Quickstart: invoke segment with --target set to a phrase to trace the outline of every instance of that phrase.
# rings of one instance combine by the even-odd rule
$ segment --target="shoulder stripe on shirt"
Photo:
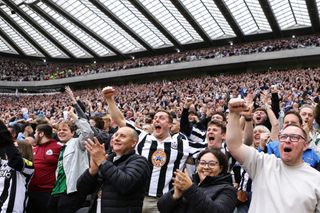
[[[143,149],[146,139],[146,137],[149,135],[146,134],[144,138],[140,141],[139,142],[137,146],[137,151],[140,156],[142,152],[142,150]]]

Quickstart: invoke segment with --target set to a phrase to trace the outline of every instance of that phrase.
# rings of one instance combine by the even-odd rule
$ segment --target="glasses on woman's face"
[[[286,142],[287,138],[289,138],[289,141],[292,142],[296,143],[301,139],[306,140],[303,136],[296,134],[280,134],[279,137],[279,141],[282,142]]]
[[[197,163],[202,167],[204,167],[208,166],[209,168],[213,168],[219,164],[219,162],[215,161],[207,161],[201,160]]]

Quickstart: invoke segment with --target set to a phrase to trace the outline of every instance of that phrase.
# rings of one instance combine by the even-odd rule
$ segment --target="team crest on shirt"
[[[50,149],[46,151],[46,155],[53,155],[53,151]]]
[[[162,150],[156,150],[152,155],[151,160],[152,158],[152,164],[156,167],[162,167],[166,162],[167,157],[165,152]]]

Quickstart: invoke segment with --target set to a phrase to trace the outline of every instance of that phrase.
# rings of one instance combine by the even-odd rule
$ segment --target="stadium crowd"
[[[106,72],[150,66],[155,66],[165,64],[179,63],[189,61],[202,60],[215,58],[217,59],[225,57],[277,51],[292,49],[312,47],[318,47],[320,44],[320,40],[318,35],[309,35],[311,36],[294,37],[294,38],[274,40],[269,40],[261,41],[217,47],[195,50],[157,56],[132,59],[119,62],[107,63],[88,64],[80,65],[70,64],[44,63],[39,61],[35,62],[23,60],[0,58],[0,80],[13,81],[31,81],[48,80],[72,77]]]
[[[2,209],[32,212],[74,212],[80,208],[87,212],[234,212],[284,212],[320,212],[320,191],[319,187],[320,151],[320,68],[309,68],[280,71],[270,71],[263,73],[222,74],[215,76],[157,81],[144,84],[134,84],[96,89],[73,90],[67,86],[65,92],[53,95],[26,96],[12,95],[1,96],[0,111],[0,125],[1,147],[6,147],[1,162],[1,174],[10,174],[11,181],[0,181],[2,200],[0,204]],[[13,142],[27,144],[33,147],[33,156],[24,162],[26,154],[12,146]],[[28,191],[29,202],[23,206],[15,204],[26,198],[21,190]],[[13,178],[16,174],[26,178]],[[30,172],[35,171],[30,181]],[[23,184],[12,181],[22,180]],[[1,175],[2,179],[9,176]]]
[[[183,100],[187,97],[192,97],[194,102],[192,108],[201,116],[217,111],[225,112],[227,106],[227,102],[230,98],[239,96],[244,97],[248,94],[252,94],[255,98],[257,105],[261,104],[260,95],[261,91],[270,89],[273,85],[277,86],[280,99],[280,106],[283,112],[292,108],[296,109],[304,103],[313,103],[314,99],[318,99],[319,92],[320,68],[309,69],[297,69],[286,71],[271,71],[264,73],[257,73],[251,72],[238,75],[230,74],[222,74],[218,76],[205,76],[198,78],[194,78],[168,81],[168,80],[159,81],[143,84],[133,84],[116,87],[118,95],[115,99],[125,114],[133,112],[136,122],[143,122],[148,119],[148,115],[160,109],[164,109],[174,113],[180,118],[183,107]],[[60,120],[62,113],[69,104],[68,97],[65,93],[61,93],[54,95],[49,95],[37,96],[36,100],[33,96],[1,96],[2,100],[7,100],[1,102],[1,119],[7,121],[13,117],[22,117],[21,110],[27,108],[29,119],[44,116],[53,120]],[[105,115],[107,109],[99,89],[85,89],[75,91],[75,96],[79,98],[86,107],[87,111],[89,117]],[[192,86],[197,84],[197,88]]]

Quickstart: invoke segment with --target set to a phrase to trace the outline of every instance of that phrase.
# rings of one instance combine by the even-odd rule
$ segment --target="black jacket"
[[[173,191],[169,192],[165,194],[159,199],[158,204],[158,208],[161,213],[221,213],[231,213],[234,211],[237,199],[236,192],[232,185],[230,181],[232,176],[228,175],[224,175],[212,177],[208,176],[203,181],[199,186],[199,177],[196,173],[194,176],[194,184],[188,189],[184,193],[182,197],[178,200],[173,200],[172,195]]]
[[[146,184],[150,177],[151,170],[147,160],[142,156],[135,154],[134,150],[113,161],[114,157],[113,153],[108,157],[108,161],[101,166],[97,175],[91,176],[87,170],[81,175],[77,182],[77,190],[82,193],[89,194],[96,192],[101,187],[102,191],[101,200],[101,212],[124,213],[130,212],[133,213],[141,213],[145,191]],[[89,212],[96,212],[96,204],[95,203]]]

